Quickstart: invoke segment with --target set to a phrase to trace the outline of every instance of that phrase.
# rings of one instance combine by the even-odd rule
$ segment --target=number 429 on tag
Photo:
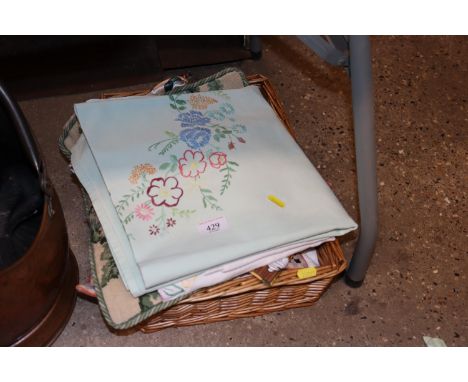
[[[221,217],[200,223],[198,226],[198,230],[200,233],[209,234],[222,231],[226,229],[227,229],[227,221],[224,217]]]

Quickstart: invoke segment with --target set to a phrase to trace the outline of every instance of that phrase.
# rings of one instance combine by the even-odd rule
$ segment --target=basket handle
[[[21,143],[26,152],[30,163],[38,174],[43,192],[50,196],[50,191],[48,186],[42,161],[39,154],[36,143],[23,113],[17,102],[12,98],[3,83],[0,80],[0,104],[4,106],[9,114],[14,124]]]

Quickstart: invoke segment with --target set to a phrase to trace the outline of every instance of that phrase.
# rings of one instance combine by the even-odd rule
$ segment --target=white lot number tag
[[[225,217],[221,217],[214,219],[204,222],[203,222],[198,225],[198,229],[200,233],[209,234],[211,234],[222,231],[228,228],[228,226],[227,221]]]

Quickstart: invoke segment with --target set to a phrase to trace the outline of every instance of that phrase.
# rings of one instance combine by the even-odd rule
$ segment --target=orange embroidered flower
[[[189,102],[193,109],[204,110],[210,105],[218,102],[217,100],[210,97],[198,94],[199,95],[191,95],[189,99]]]
[[[128,179],[130,183],[135,184],[137,184],[140,178],[143,174],[153,175],[156,171],[155,167],[148,163],[144,163],[146,164],[140,164],[134,167]]]

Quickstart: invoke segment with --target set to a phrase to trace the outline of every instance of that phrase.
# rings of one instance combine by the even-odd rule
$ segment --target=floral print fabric
[[[194,213],[186,213],[187,209],[183,209],[181,213],[175,209],[184,198],[185,178],[197,184],[203,180],[206,173],[213,170],[221,174],[218,194],[208,186],[198,187],[200,199],[199,209],[223,210],[219,200],[227,191],[239,166],[231,157],[230,152],[234,152],[238,145],[247,144],[247,127],[236,120],[234,107],[229,101],[229,97],[222,91],[209,96],[197,94],[188,96],[169,96],[169,108],[173,110],[176,127],[163,132],[165,137],[149,145],[147,150],[157,155],[154,162],[134,165],[128,178],[131,188],[126,190],[116,207],[125,225],[135,225],[135,217],[140,221],[148,222],[147,236],[158,237],[169,232],[169,228],[176,228],[175,217],[186,218]],[[195,206],[191,206],[190,211],[196,211]]]

